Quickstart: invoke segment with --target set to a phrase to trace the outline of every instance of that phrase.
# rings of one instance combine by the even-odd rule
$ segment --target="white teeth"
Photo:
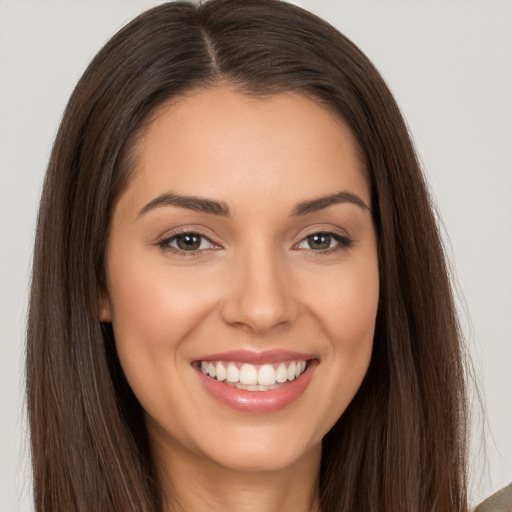
[[[299,377],[305,370],[307,365],[306,360],[278,363],[277,369],[273,364],[265,364],[259,367],[246,363],[242,364],[234,362],[210,361],[201,361],[200,368],[202,373],[216,379],[221,382],[225,381],[230,384],[236,386],[237,388],[252,391],[267,391],[273,389],[277,389],[282,384],[288,381],[292,381]]]
[[[280,388],[279,384],[269,385],[270,386],[262,385],[246,385],[238,383],[234,383],[236,384],[229,384],[239,389],[253,391],[267,391]]]
[[[296,366],[295,362],[291,362],[289,366],[288,367],[287,373],[288,377],[288,381],[289,379],[290,381],[295,379],[296,370]]]
[[[287,369],[284,363],[280,363],[276,371],[276,382],[281,383],[282,383],[286,382],[288,378],[288,374]]]
[[[215,367],[217,380],[219,381],[223,381],[226,380],[227,373],[225,368],[221,362],[218,362]]]
[[[252,365],[248,364],[243,364],[240,370],[239,379],[241,384],[250,385],[254,385],[258,383],[258,372],[256,368]]]
[[[276,383],[276,376],[274,368],[269,364],[265,364],[259,369],[258,374],[257,380],[258,384],[263,385],[272,385]]]
[[[234,383],[239,382],[239,371],[237,367],[233,363],[229,363],[227,369],[227,373],[226,378],[228,382]]]

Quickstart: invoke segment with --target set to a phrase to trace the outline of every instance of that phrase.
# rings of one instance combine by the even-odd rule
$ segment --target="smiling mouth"
[[[268,391],[277,389],[297,379],[307,368],[309,361],[305,360],[294,360],[270,364],[256,365],[245,363],[229,361],[206,361],[204,360],[195,362],[194,366],[200,370],[203,374],[217,381],[239,389],[250,391]]]

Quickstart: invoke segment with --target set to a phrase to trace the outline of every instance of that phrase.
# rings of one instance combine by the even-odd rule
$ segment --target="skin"
[[[134,176],[114,208],[106,259],[107,289],[100,316],[113,324],[119,357],[126,377],[146,413],[147,428],[162,482],[171,482],[177,501],[186,511],[318,511],[318,478],[322,438],[346,409],[362,382],[370,360],[379,293],[376,235],[372,219],[369,183],[349,128],[322,106],[298,94],[280,94],[264,98],[250,98],[226,86],[220,86],[172,99],[158,109],[136,146]],[[234,410],[214,399],[201,384],[191,361],[209,354],[240,349],[255,351],[282,349],[313,354],[318,364],[305,391],[284,409],[264,414],[250,414]],[[230,217],[164,204],[140,210],[164,193],[190,195],[222,202],[230,209]],[[365,206],[343,201],[300,216],[291,214],[298,203],[342,191],[356,195]],[[176,239],[163,246],[177,231],[198,232],[207,238],[196,252],[179,251]],[[321,249],[307,238],[313,232],[330,232],[351,240],[348,245],[331,238],[329,249]]]

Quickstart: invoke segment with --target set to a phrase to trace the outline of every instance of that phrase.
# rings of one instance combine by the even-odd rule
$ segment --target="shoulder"
[[[479,505],[473,512],[512,512],[512,482],[511,484],[494,494]]]

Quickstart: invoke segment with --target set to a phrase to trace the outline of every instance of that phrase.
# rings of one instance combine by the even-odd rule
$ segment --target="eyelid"
[[[156,242],[157,246],[164,251],[168,251],[181,256],[191,256],[204,254],[212,250],[223,249],[222,245],[213,240],[213,237],[205,234],[202,229],[194,226],[183,226],[171,232],[161,236]],[[323,254],[334,252],[340,250],[348,249],[354,241],[345,230],[329,225],[331,226],[318,226],[305,232],[303,231],[301,238],[292,247],[294,250],[305,251],[319,256]],[[170,244],[181,235],[187,235],[185,234],[195,235],[207,241],[212,247],[202,248],[192,250],[183,250]],[[304,242],[309,237],[316,234],[322,234],[334,238],[337,242],[336,246],[323,249],[302,248],[298,246]]]
[[[302,235],[299,241],[295,243],[293,247],[295,250],[306,251],[309,253],[320,256],[324,254],[350,248],[354,241],[345,230],[338,229],[333,226],[327,227],[320,227],[313,229]],[[333,247],[321,250],[319,250],[297,247],[301,244],[309,237],[316,234],[322,234],[333,237],[338,243]]]
[[[168,251],[180,256],[190,256],[199,255],[213,249],[214,251],[223,247],[216,242],[209,236],[205,234],[199,229],[192,227],[182,227],[170,233],[167,233],[159,238],[155,244],[163,251]],[[188,235],[195,235],[209,242],[213,247],[198,249],[188,251],[169,245],[181,235]]]
[[[185,234],[195,234],[200,236],[210,241],[216,245],[222,245],[214,240],[219,239],[219,236],[213,231],[211,229],[199,224],[185,224],[167,229],[154,238],[154,243],[157,244],[170,239],[177,236]]]
[[[188,235],[192,235],[200,239],[200,246],[202,245],[204,241],[211,245],[216,245],[208,238],[198,233],[194,233],[190,232],[191,233],[186,233],[178,234],[174,235],[167,239],[167,241],[166,241],[169,246],[173,247],[178,250],[182,250],[180,248],[173,245],[172,244],[178,240],[180,236]],[[205,248],[200,248],[196,250],[205,250]],[[191,250],[189,251],[183,251],[186,252],[195,252]]]

